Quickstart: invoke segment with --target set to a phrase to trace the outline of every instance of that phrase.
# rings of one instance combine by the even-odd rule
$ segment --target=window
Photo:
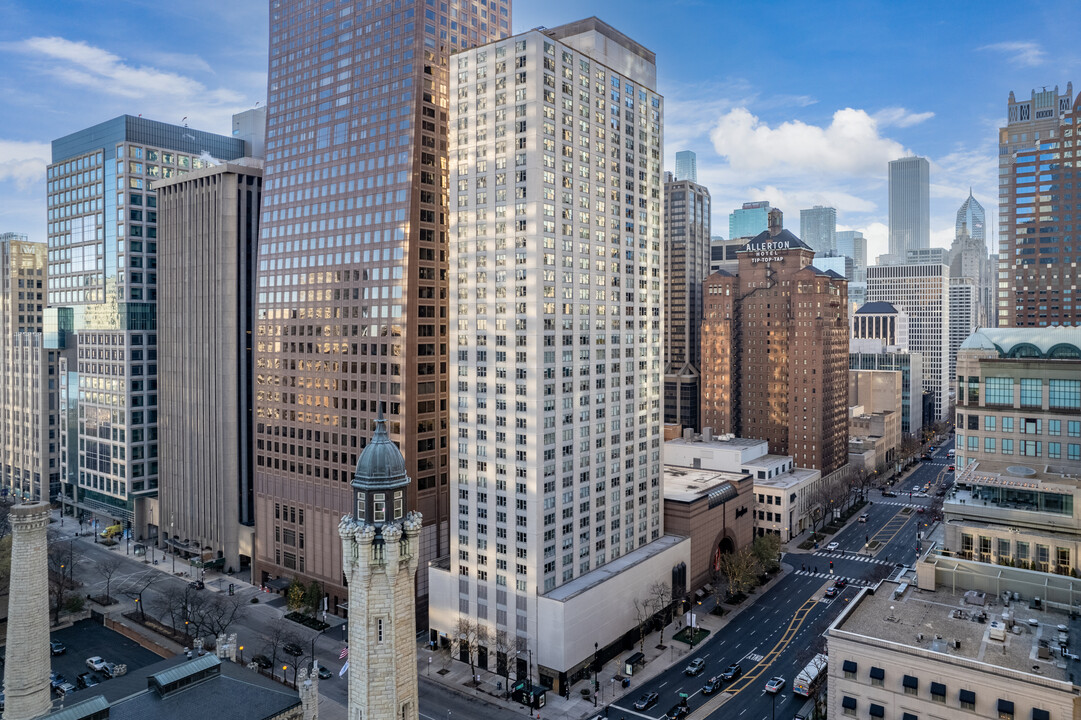
[[[997,705],[999,720],[1014,720],[1014,703],[1000,698]]]
[[[918,695],[918,680],[915,676],[908,675],[903,676],[903,688],[906,695]]]
[[[1003,438],[1001,444],[1001,453],[1005,455],[1013,455],[1013,440],[1009,438]]]
[[[1081,380],[1051,379],[1049,383],[1049,406],[1053,409],[1064,409],[1081,410]]]
[[[996,422],[997,416],[991,415],[984,415],[984,430],[987,432],[992,432],[996,431]]]
[[[1047,446],[1048,448],[1048,459],[1061,459],[1061,443],[1055,442],[1049,442]]]
[[[384,640],[384,628],[383,624],[384,622],[382,618],[378,618],[376,621],[376,634],[378,643],[382,643]]]
[[[1068,432],[1068,436],[1073,437],[1081,437],[1081,421],[1067,421]]]
[[[944,684],[936,682],[931,682],[930,689],[931,701],[944,704],[946,701],[946,687]]]
[[[870,717],[875,718],[880,718],[884,717],[884,708],[882,705],[871,703],[869,707],[869,713]]]
[[[843,670],[845,679],[856,680],[857,664],[853,661],[845,660],[843,664]]]
[[[984,452],[987,454],[994,454],[996,451],[996,439],[992,437],[985,437],[984,442]]]
[[[884,683],[884,671],[882,668],[872,667],[870,671],[871,686],[882,687]]]
[[[1042,407],[1042,384],[1041,379],[1021,378],[1021,407]]]
[[[1012,406],[1013,402],[1013,378],[1005,377],[987,377],[985,383],[985,405],[999,405]]]
[[[961,709],[973,711],[975,710],[976,695],[973,691],[961,689],[959,693],[959,701]]]
[[[1007,433],[1012,433],[1014,429],[1014,417],[1002,417],[1001,421],[1002,432]]]
[[[842,700],[842,709],[844,715],[854,717],[856,714],[857,703],[855,698],[848,696],[844,696]]]

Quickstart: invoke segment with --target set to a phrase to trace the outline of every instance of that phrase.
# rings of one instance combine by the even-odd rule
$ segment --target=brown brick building
[[[842,275],[813,267],[813,250],[781,225],[781,212],[772,210],[769,229],[753,239],[740,251],[738,276],[717,272],[705,280],[702,337],[702,427],[711,427],[714,432],[768,440],[770,453],[793,456],[797,466],[818,469],[825,475],[844,466],[847,460],[848,348],[847,281]]]

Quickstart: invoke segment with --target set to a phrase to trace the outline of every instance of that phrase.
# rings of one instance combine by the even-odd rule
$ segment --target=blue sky
[[[714,2],[703,0],[572,2],[568,0],[518,0],[514,8],[514,31],[557,25],[593,13],[658,53],[659,91],[666,96],[666,168],[672,168],[677,149],[698,152],[699,180],[712,191],[714,234],[727,235],[727,213],[744,201],[766,199],[786,212],[786,226],[798,231],[798,210],[816,204],[835,205],[841,229],[862,229],[871,239],[870,256],[886,250],[886,162],[913,152],[931,159],[932,245],[949,246],[955,213],[971,186],[991,218],[995,217],[997,137],[1009,91],[1027,97],[1032,89],[1075,81],[1074,94],[1081,93],[1081,12],[1074,0],[949,2]],[[45,240],[44,172],[51,139],[123,113],[138,114],[228,133],[230,114],[266,101],[267,0],[18,0],[0,0],[0,98],[0,231],[27,232],[34,240]]]

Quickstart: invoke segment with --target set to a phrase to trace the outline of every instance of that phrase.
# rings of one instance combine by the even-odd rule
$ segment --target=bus
[[[793,691],[796,696],[809,697],[814,693],[820,683],[825,680],[828,656],[820,653],[816,655],[796,677],[793,683]]]

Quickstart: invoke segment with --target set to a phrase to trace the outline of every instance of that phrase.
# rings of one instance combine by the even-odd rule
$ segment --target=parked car
[[[321,665],[318,668],[318,677],[321,679],[330,679],[334,676],[329,669]],[[308,666],[308,671],[310,675],[312,672],[312,667]]]
[[[50,684],[52,689],[54,689],[60,685],[66,683],[66,678],[61,674],[54,671],[50,673]]]
[[[94,671],[103,671],[106,662],[101,656],[92,656],[85,661],[88,668]]]
[[[680,720],[688,716],[690,712],[689,706],[685,704],[682,701],[671,708],[665,716],[669,720]]]
[[[862,523],[866,523],[868,520],[868,514],[864,513],[865,514],[861,514],[858,518],[858,522]]]
[[[836,587],[832,587],[827,588],[824,594],[825,598],[833,598],[837,596],[839,591]]]
[[[784,687],[786,682],[784,678],[777,676],[770,678],[765,687],[765,692],[772,694],[775,694],[781,691]]]
[[[79,689],[83,689],[93,687],[99,684],[98,678],[88,671],[78,675],[76,684]]]
[[[742,668],[739,662],[731,665],[722,673],[721,678],[725,681],[730,681],[734,680],[742,675]]]
[[[252,657],[252,661],[256,664],[262,669],[269,669],[272,665],[271,661],[266,656],[262,655],[256,655]]]
[[[70,683],[65,682],[53,688],[55,693],[60,699],[66,697],[66,695],[75,691],[76,687]]]
[[[189,582],[189,587],[193,589],[201,590],[205,588],[205,583],[201,580],[197,580]]]
[[[722,688],[722,682],[719,676],[711,677],[702,690],[702,695],[710,695]]]
[[[51,655],[55,656],[64,654],[66,651],[66,646],[60,642],[55,640],[50,642]]]
[[[684,673],[689,676],[696,676],[702,673],[705,667],[705,660],[701,658],[696,658],[689,663],[684,669]]]
[[[829,543],[826,548],[829,551],[836,551],[839,547],[839,543],[835,541]]]
[[[301,655],[304,653],[303,649],[298,644],[291,642],[284,644],[282,650],[287,654],[296,657]]]
[[[113,678],[117,676],[116,663],[106,662],[102,670],[103,674],[106,678]]]
[[[634,710],[645,710],[655,705],[659,698],[658,692],[650,692],[642,695],[634,704]]]

